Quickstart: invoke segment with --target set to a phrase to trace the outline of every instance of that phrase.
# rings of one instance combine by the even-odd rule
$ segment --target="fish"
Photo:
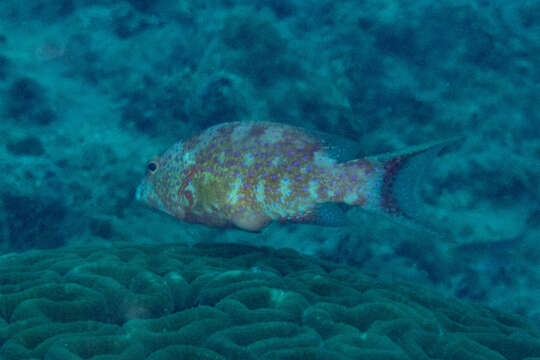
[[[423,176],[426,169],[449,143],[443,142],[417,147],[404,152],[342,161],[332,155],[332,149],[320,136],[298,127],[279,122],[228,122],[215,125],[186,140],[178,142],[146,164],[146,175],[136,189],[136,199],[156,209],[187,222],[217,227],[233,227],[252,232],[259,232],[273,221],[330,225],[341,223],[343,210],[339,205],[360,207],[365,210],[386,216],[399,222],[414,222],[418,215],[420,206],[416,192],[418,182]]]

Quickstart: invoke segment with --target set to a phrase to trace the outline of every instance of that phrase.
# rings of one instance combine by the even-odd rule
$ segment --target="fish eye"
[[[156,162],[153,161],[148,163],[147,168],[149,172],[154,173],[158,168],[158,164],[157,166]]]

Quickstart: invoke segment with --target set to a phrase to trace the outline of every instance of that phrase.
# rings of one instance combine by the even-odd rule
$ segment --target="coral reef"
[[[538,94],[540,79],[540,1],[473,0],[431,1],[363,0],[322,1],[240,0],[192,1],[161,0],[89,1],[2,0],[0,6],[0,173],[0,253],[80,244],[109,245],[176,242],[184,244],[222,242],[292,248],[300,252],[361,267],[365,271],[388,275],[434,288],[446,295],[479,301],[486,305],[518,313],[540,324],[540,245],[540,125]],[[275,224],[259,235],[199,227],[160,216],[133,202],[134,192],[148,161],[176,142],[219,122],[269,120],[300,126],[329,138],[328,145],[343,160],[401,150],[411,146],[461,135],[467,140],[442,156],[421,183],[419,194],[427,215],[420,220],[430,222],[437,233],[421,234],[353,209],[345,209],[352,225],[338,228]],[[159,355],[188,354],[194,349],[178,346]]]
[[[462,359],[467,360],[524,359],[540,356],[540,332],[520,317],[442,297],[427,290],[366,275],[355,269],[299,255],[291,250],[275,250],[237,245],[215,244],[190,247],[178,245],[140,246],[117,248],[71,248],[2,255],[0,262],[0,357],[7,360],[28,359],[259,359]]]

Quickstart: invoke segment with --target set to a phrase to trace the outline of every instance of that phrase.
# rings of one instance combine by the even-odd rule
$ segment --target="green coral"
[[[475,360],[540,358],[540,332],[522,318],[480,306],[443,298],[428,290],[369,277],[355,269],[299,255],[291,251],[232,245],[200,245],[192,247],[169,245],[165,246],[137,246],[107,249],[87,248],[35,251],[24,254],[8,254],[0,257],[0,359],[149,359],[154,360],[188,358],[215,360],[234,359],[370,359],[470,359]]]

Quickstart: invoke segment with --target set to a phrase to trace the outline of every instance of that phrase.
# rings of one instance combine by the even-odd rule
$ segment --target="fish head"
[[[187,191],[181,191],[182,187],[186,185],[183,178],[185,162],[182,142],[178,142],[161,155],[156,157],[147,163],[145,176],[137,188],[136,193],[136,199],[143,202],[151,207],[164,212],[181,219],[185,218],[185,209],[190,203],[189,199],[183,195]]]

